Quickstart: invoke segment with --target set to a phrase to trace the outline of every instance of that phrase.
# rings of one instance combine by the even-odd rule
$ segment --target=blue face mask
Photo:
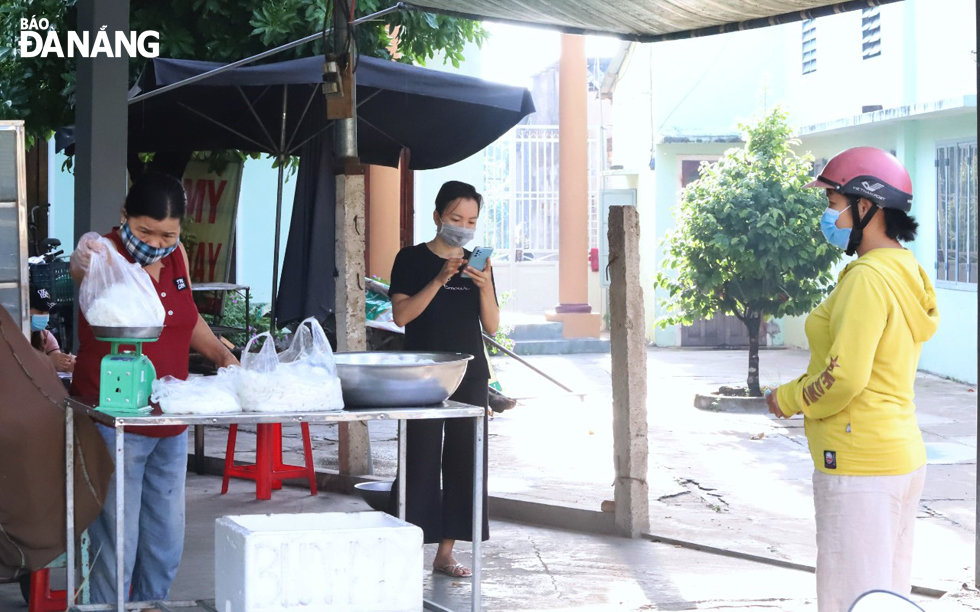
[[[829,243],[843,250],[847,250],[852,230],[852,228],[839,228],[836,224],[838,219],[843,211],[837,211],[829,207],[823,214],[820,220],[820,225],[822,232]]]
[[[31,315],[31,332],[39,332],[47,328],[49,321],[49,315]]]

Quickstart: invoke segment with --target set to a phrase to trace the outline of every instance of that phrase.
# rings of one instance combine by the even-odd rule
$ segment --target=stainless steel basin
[[[115,339],[140,339],[154,341],[158,339],[162,333],[164,327],[113,327],[91,326],[91,330],[97,339],[104,341]]]
[[[345,406],[350,408],[363,407],[408,407],[438,404],[449,398],[462,381],[469,361],[473,359],[471,355],[455,353],[381,352],[355,352],[334,354],[342,389]]]

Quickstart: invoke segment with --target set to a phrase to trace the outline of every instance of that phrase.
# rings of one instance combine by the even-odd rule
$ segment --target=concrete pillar
[[[400,246],[400,194],[401,173],[399,169],[371,165],[368,184],[370,207],[368,214],[368,224],[370,231],[368,240],[369,262],[368,275],[389,279],[394,261]]]
[[[76,243],[82,234],[93,230],[101,234],[118,224],[127,189],[128,77],[128,59],[100,57],[78,58],[76,77],[76,137],[74,239]],[[91,0],[80,0],[77,5],[78,19],[77,32],[88,31],[92,39],[104,26],[114,40],[115,31],[129,32],[129,0],[117,0],[110,2]],[[67,250],[73,249],[74,245],[65,245]]]
[[[601,315],[593,313],[588,301],[588,151],[587,66],[585,52],[585,40],[583,36],[563,34],[559,78],[559,305],[545,316],[548,320],[563,322],[565,337],[600,337]]]
[[[363,175],[341,174],[336,176],[336,266],[339,273],[336,288],[336,318],[338,351],[366,351],[365,299],[364,279],[365,273],[365,238],[364,233],[365,183]],[[369,475],[373,473],[370,442],[367,423],[356,422],[339,425],[339,453],[340,473],[350,475]]]
[[[615,480],[614,490],[616,526],[621,535],[634,538],[649,532],[649,507],[647,478],[648,462],[647,395],[647,376],[644,305],[639,273],[640,251],[639,214],[635,206],[611,206],[609,215],[608,236],[609,241],[611,353],[613,400],[613,425]]]

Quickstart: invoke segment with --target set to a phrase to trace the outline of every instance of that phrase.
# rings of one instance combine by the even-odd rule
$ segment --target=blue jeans
[[[129,433],[124,435],[125,520],[125,570],[124,587],[127,592],[132,588],[128,601],[155,601],[166,600],[179,566],[183,550],[185,522],[185,488],[187,457],[187,431],[175,437],[155,438]],[[116,491],[114,475],[111,481],[103,511],[89,529],[93,553],[93,566],[90,578],[92,603],[116,603],[116,562],[115,545]],[[96,425],[114,457],[115,451],[115,433],[112,428]]]

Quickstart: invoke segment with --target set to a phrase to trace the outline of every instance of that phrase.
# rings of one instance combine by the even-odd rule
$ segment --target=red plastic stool
[[[31,581],[29,612],[64,612],[67,607],[67,592],[63,590],[58,590],[54,591],[50,590],[50,569],[42,569],[32,572]]]
[[[234,462],[235,447],[237,435],[237,425],[230,425],[227,445],[221,494],[227,494],[230,477],[256,481],[256,500],[271,500],[271,489],[281,489],[283,479],[306,478],[309,483],[311,495],[317,495],[315,468],[312,455],[312,448],[308,423],[304,422],[301,425],[304,450],[305,467],[283,464],[281,424],[257,424],[256,464],[236,466]]]

